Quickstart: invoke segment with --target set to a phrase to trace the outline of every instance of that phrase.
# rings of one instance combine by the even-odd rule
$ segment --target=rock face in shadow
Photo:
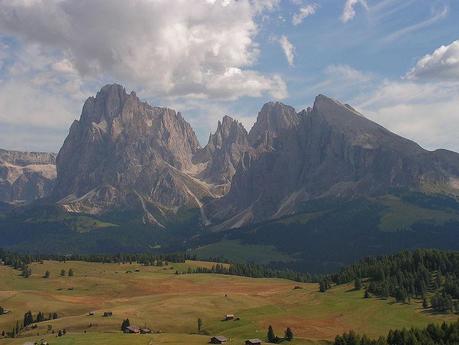
[[[260,112],[257,122],[249,135],[252,143],[256,143],[257,149],[244,154],[232,181],[231,190],[222,198],[208,204],[208,210],[217,229],[241,226],[248,223],[261,221],[295,213],[303,202],[324,197],[353,199],[358,196],[368,196],[385,194],[394,188],[406,188],[416,190],[427,190],[433,187],[454,194],[458,192],[459,154],[442,150],[431,152],[425,150],[415,143],[392,133],[379,125],[367,119],[349,106],[340,103],[320,94],[316,99],[313,108],[301,112],[295,117],[290,107],[277,103],[275,109],[269,113],[271,118],[282,119],[276,122],[267,120],[266,112]],[[272,105],[263,106],[272,109]]]
[[[56,174],[55,160],[56,158],[55,154],[49,153],[9,151],[0,149],[0,202],[16,203],[19,202],[24,203],[28,203],[41,198],[47,197],[53,190]]]

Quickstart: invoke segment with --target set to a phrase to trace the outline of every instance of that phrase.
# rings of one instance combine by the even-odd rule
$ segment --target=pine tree
[[[61,269],[60,274],[60,276],[65,276],[66,275],[66,271],[63,269]]]
[[[277,337],[276,338],[275,334],[271,325],[269,325],[267,334],[267,338],[269,343],[276,343]]]
[[[126,328],[130,326],[130,322],[129,319],[125,319],[125,321],[124,319],[121,326],[121,330],[124,332],[126,329]]]
[[[46,271],[44,275],[44,278],[49,278],[50,276],[50,272],[48,271]]]
[[[198,318],[197,323],[198,334],[199,333],[200,333],[202,329],[203,323],[202,319],[200,318]]]
[[[24,327],[26,327],[31,324],[33,323],[33,317],[31,311],[28,311],[28,312],[24,314],[24,322],[23,320]]]
[[[288,341],[294,340],[293,339],[294,336],[292,330],[288,327],[285,332],[285,339]]]
[[[74,272],[72,268],[70,268],[68,272],[68,276],[71,277],[75,276],[74,275]]]

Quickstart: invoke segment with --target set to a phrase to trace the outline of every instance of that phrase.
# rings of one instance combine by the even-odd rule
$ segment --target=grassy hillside
[[[335,286],[325,294],[318,292],[318,284],[304,284],[278,279],[260,279],[208,274],[175,274],[176,271],[187,272],[189,267],[211,267],[211,263],[190,261],[161,267],[148,267],[135,264],[108,264],[77,262],[57,262],[31,263],[32,277],[22,278],[17,271],[5,266],[0,266],[0,306],[12,311],[0,317],[0,330],[10,331],[27,311],[48,313],[57,312],[60,319],[38,323],[38,328],[24,331],[19,339],[1,339],[0,344],[20,344],[45,338],[52,344],[149,344],[157,343],[178,344],[207,344],[211,335],[224,335],[232,339],[231,344],[242,344],[244,339],[258,337],[265,340],[267,326],[272,324],[278,335],[282,335],[285,327],[291,327],[295,335],[294,344],[318,344],[351,329],[373,336],[382,335],[392,328],[426,325],[430,322],[456,319],[453,315],[436,315],[424,312],[418,301],[414,301],[410,304],[399,304],[390,299],[364,299],[361,291],[354,291],[350,285]],[[120,330],[121,321],[128,317],[132,324],[149,327],[162,334],[144,335],[123,335]],[[61,338],[47,332],[48,324],[56,331],[65,328],[68,334]],[[221,321],[226,313],[233,313],[241,318],[237,321]],[[71,267],[76,275],[72,277],[58,275],[62,269],[68,271]],[[197,335],[197,318],[203,319],[203,334]],[[103,311],[113,311],[113,318],[102,317]],[[50,271],[50,279],[42,278],[45,271]],[[87,314],[91,311],[95,311],[94,317]]]

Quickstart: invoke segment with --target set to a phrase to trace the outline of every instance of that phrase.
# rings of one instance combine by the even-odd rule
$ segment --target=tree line
[[[188,260],[195,260],[196,257],[187,253],[154,254],[149,253],[101,255],[87,255],[71,254],[67,255],[47,254],[22,254],[4,250],[0,248],[0,259],[3,263],[16,269],[20,269],[34,262],[41,262],[45,260],[62,261],[60,262],[71,261],[78,261],[102,263],[129,263],[136,262],[145,265],[155,265],[158,261],[167,262],[182,263]]]
[[[453,323],[431,324],[422,329],[416,328],[397,330],[390,330],[386,336],[381,337],[378,339],[371,339],[365,335],[360,335],[353,331],[340,335],[335,338],[334,345],[451,345],[459,343],[459,321]]]
[[[236,264],[216,264],[209,268],[203,267],[189,268],[187,273],[205,273],[218,274],[242,276],[256,278],[280,278],[300,282],[318,282],[321,278],[320,276],[288,270],[276,269],[267,266],[250,263],[251,264],[234,263]]]

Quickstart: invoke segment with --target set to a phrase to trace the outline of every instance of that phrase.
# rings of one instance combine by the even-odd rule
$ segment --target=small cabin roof
[[[218,340],[221,341],[227,341],[227,338],[223,336],[214,336],[213,338]]]

